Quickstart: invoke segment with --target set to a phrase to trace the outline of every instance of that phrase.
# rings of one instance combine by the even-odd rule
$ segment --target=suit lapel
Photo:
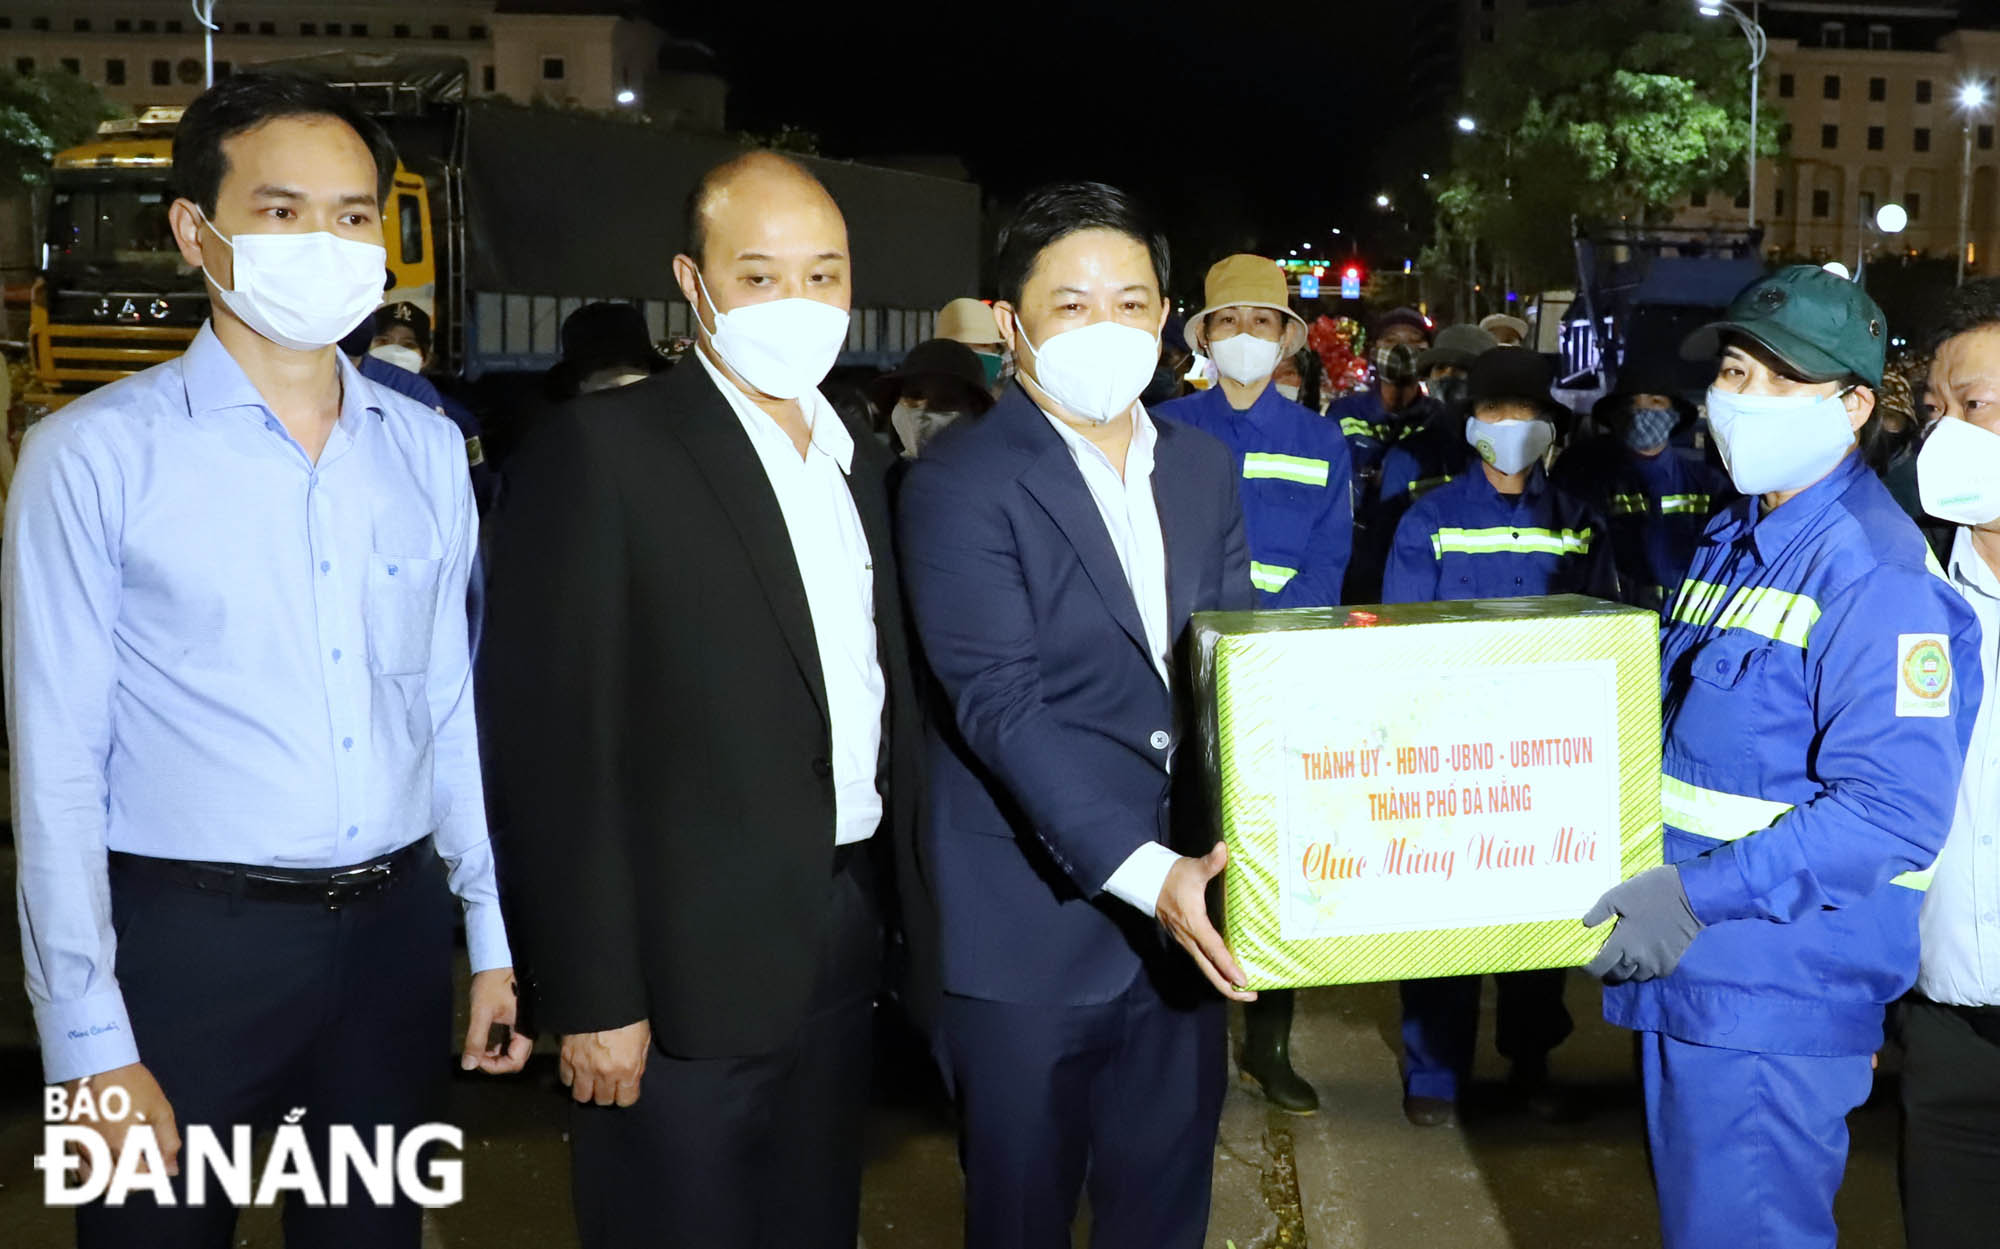
[[[1001,417],[1015,423],[1015,433],[1039,452],[1019,480],[1065,536],[1111,615],[1139,648],[1150,657],[1150,649],[1132,590],[1096,503],[1069,450],[1038,408],[1017,389],[1010,393],[1008,411],[997,408],[985,419]]]
[[[751,568],[762,587],[798,667],[823,718],[827,716],[824,680],[809,605],[782,510],[761,461],[730,404],[718,391],[699,362],[689,358],[677,367],[668,391],[669,427],[701,468],[715,498],[737,532]],[[877,560],[878,590],[882,572]]]

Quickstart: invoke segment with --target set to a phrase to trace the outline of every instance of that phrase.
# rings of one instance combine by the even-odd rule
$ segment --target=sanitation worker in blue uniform
[[[1858,287],[1811,266],[1793,266],[1750,285],[1720,321],[1693,334],[1683,351],[1718,359],[1707,417],[1734,484],[1745,496],[1714,517],[1670,608],[1663,647],[1663,812],[1667,861],[1608,891],[1583,922],[1618,921],[1590,971],[1606,979],[1606,1019],[1639,1032],[1649,1131],[1666,1249],[1748,1246],[1795,1249],[1836,1245],[1833,1203],[1847,1160],[1846,1116],[1867,1097],[1887,1005],[1909,990],[1918,969],[1919,913],[1931,869],[1951,825],[1961,766],[1982,688],[1976,617],[1929,556],[1922,538],[1856,450],[1882,377],[1886,331],[1882,311]]]
[[[1602,399],[1593,410],[1596,424],[1607,435],[1574,441],[1553,467],[1552,476],[1561,486],[1583,497],[1607,517],[1615,564],[1628,602],[1662,612],[1683,579],[1711,516],[1736,496],[1726,475],[1706,462],[1696,450],[1673,445],[1676,437],[1695,423],[1698,414],[1669,372],[1642,364],[1628,367],[1620,376],[1618,390]]]
[[[1289,309],[1284,274],[1270,258],[1239,254],[1216,263],[1206,275],[1204,308],[1187,323],[1192,345],[1215,362],[1220,377],[1216,386],[1159,406],[1156,415],[1195,426],[1221,440],[1233,452],[1251,556],[1251,577],[1262,607],[1328,607],[1338,603],[1352,540],[1350,449],[1337,424],[1284,397],[1271,382],[1278,360],[1297,351],[1306,338],[1306,325]],[[1306,1115],[1318,1109],[1317,1093],[1291,1067],[1288,1041],[1295,1003],[1291,991],[1266,991],[1245,1007],[1246,1027],[1240,1069],[1280,1109]]]
[[[1553,418],[1562,413],[1550,394],[1553,370],[1541,356],[1522,347],[1492,348],[1472,362],[1468,384],[1470,409],[1461,436],[1477,457],[1478,471],[1465,471],[1415,502],[1398,525],[1384,576],[1384,602],[1421,602],[1579,593],[1614,599],[1618,588],[1602,519],[1582,501],[1550,484],[1541,464],[1555,437]],[[1478,1024],[1480,978],[1468,976],[1407,981],[1402,984],[1405,1115],[1417,1127],[1449,1124],[1472,1065]],[[1563,1118],[1574,1106],[1548,1086],[1548,1053],[1571,1032],[1571,1019],[1563,1003],[1564,971],[1554,969],[1508,973],[1498,978],[1497,1045],[1511,1063],[1510,1084],[1532,1110],[1547,1118]]]

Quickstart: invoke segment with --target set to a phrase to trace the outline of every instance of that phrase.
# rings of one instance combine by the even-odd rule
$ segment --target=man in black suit
[[[794,162],[754,153],[711,170],[689,202],[687,248],[674,268],[701,325],[697,348],[672,372],[578,400],[551,416],[517,453],[498,533],[486,662],[502,860],[541,1022],[563,1036],[560,1072],[574,1094],[573,1192],[583,1245],[765,1249],[855,1244],[872,998],[878,985],[895,846],[909,847],[920,758],[889,532],[886,449],[844,424],[816,388],[845,342],[851,288],[845,224],[828,193]]]

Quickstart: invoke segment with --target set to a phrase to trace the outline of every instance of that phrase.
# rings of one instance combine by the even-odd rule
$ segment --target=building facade
[[[631,108],[685,128],[718,131],[723,127],[724,87],[704,49],[672,38],[629,5],[581,3],[570,0],[424,0],[398,4],[315,0],[217,0],[213,53],[218,76],[250,64],[337,53],[452,55],[466,61],[471,92],[599,110]],[[203,89],[207,73],[203,30],[186,0],[0,0],[0,63],[19,71],[68,70],[101,87],[115,103],[132,109],[186,103]]]

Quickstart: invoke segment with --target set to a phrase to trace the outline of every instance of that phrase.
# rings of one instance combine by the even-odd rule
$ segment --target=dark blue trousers
[[[1068,1249],[1080,1195],[1089,1190],[1093,1249],[1200,1249],[1207,1224],[1213,1159],[1227,1067],[1224,1003],[1204,987],[1182,1006],[1168,1003],[1143,968],[1122,996],[1101,1005],[1017,1004],[946,995],[941,1014],[942,1041],[960,1109],[961,1159],[966,1178],[966,1249]]]
[[[1456,1100],[1470,1074],[1477,1039],[1481,977],[1465,976],[1402,981],[1405,1092],[1412,1096]],[[1573,1024],[1563,1000],[1565,973],[1561,968],[1496,975],[1497,992],[1496,1047],[1510,1061],[1532,1060],[1546,1054],[1570,1034]]]
[[[1838,1239],[1832,1206],[1845,1171],[1849,1139],[1846,1116],[1866,1100],[1873,1081],[1869,1056],[1795,1056],[1700,1046],[1651,1032],[1639,1034],[1648,1131],[1660,1207],[1663,1249],[1834,1249]]]
[[[300,1107],[322,1181],[328,1176],[325,1134],[334,1123],[356,1124],[369,1144],[379,1123],[402,1130],[441,1117],[453,1062],[451,959],[456,908],[439,861],[432,855],[412,878],[335,911],[310,902],[254,901],[198,891],[114,866],[110,883],[117,952],[116,969],[141,1057],[172,1105],[183,1139],[192,1124],[210,1124],[226,1144],[232,1125],[247,1124],[260,1134]],[[184,1173],[174,1181],[177,1204],[169,1208],[140,1197],[117,1209],[97,1203],[78,1209],[79,1249],[229,1249],[238,1214],[211,1181],[205,1207],[185,1205]],[[405,1201],[378,1208],[356,1182],[347,1208],[311,1207],[288,1196],[282,1213],[287,1249],[419,1249],[422,1209]]]

